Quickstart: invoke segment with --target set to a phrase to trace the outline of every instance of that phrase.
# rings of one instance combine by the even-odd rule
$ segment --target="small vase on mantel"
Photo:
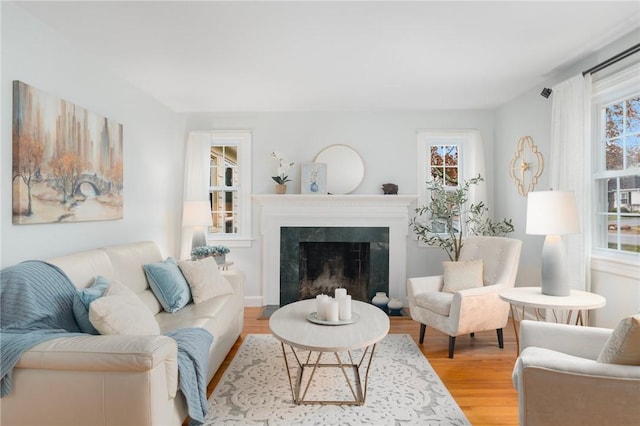
[[[275,187],[275,193],[278,194],[284,194],[286,193],[287,185],[285,184],[276,184]]]

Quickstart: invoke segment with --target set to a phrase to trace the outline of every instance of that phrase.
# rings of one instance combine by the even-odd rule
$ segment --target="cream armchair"
[[[604,347],[612,343],[608,340],[614,331],[610,329],[523,320],[520,326],[520,343],[521,351],[512,375],[513,383],[518,392],[520,425],[526,426],[567,425],[596,426],[608,425],[623,426],[640,424],[640,366],[598,362]],[[637,348],[637,341],[630,344]]]
[[[456,337],[463,334],[469,334],[473,337],[475,332],[496,329],[499,347],[503,349],[503,338],[502,329],[507,324],[510,306],[499,298],[499,292],[514,285],[518,268],[522,241],[501,237],[475,236],[466,239],[462,248],[459,261],[465,261],[482,259],[482,286],[453,292],[443,292],[444,275],[436,276],[409,278],[407,286],[408,301],[411,317],[421,323],[419,343],[423,343],[427,324],[449,335],[449,358],[453,358]]]

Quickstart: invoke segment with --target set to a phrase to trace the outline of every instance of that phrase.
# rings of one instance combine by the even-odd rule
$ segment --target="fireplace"
[[[262,295],[246,302],[253,306],[276,305],[281,304],[281,284],[283,280],[295,282],[296,290],[287,290],[291,299],[299,300],[300,269],[319,268],[313,265],[300,266],[300,251],[310,250],[301,246],[302,243],[319,242],[367,243],[369,248],[361,248],[365,259],[367,249],[369,258],[367,299],[371,300],[376,289],[406,302],[406,255],[408,228],[409,204],[416,200],[416,196],[406,195],[341,195],[262,194],[252,196],[260,208],[260,229],[262,245]],[[296,238],[282,235],[289,228],[299,229]],[[386,235],[382,240],[373,234]],[[344,271],[345,275],[352,272]]]
[[[280,250],[280,305],[285,305],[294,301],[312,298],[319,294],[333,294],[334,288],[345,287],[354,300],[370,301],[377,291],[389,292],[389,227],[281,227]]]

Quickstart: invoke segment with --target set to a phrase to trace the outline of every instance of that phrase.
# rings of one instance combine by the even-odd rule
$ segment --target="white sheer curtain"
[[[569,272],[572,288],[589,291],[590,287],[589,261],[591,242],[591,204],[592,194],[590,182],[591,147],[590,138],[590,120],[591,76],[579,74],[553,87],[549,168],[550,168],[550,187],[555,190],[574,191],[578,210],[581,233],[565,236],[565,242],[568,252]]]
[[[469,194],[469,204],[476,204],[483,201],[491,213],[493,210],[493,201],[487,198],[487,177],[485,170],[484,150],[482,138],[480,132],[475,130],[468,132],[462,151],[463,157],[462,165],[464,178],[467,180],[476,176],[481,175],[484,181],[470,187]]]
[[[184,186],[184,201],[209,201],[209,193],[210,139],[208,134],[196,132],[190,132],[187,143],[185,159]],[[190,254],[193,232],[193,228],[187,227],[182,227],[182,233],[180,259],[190,258]]]

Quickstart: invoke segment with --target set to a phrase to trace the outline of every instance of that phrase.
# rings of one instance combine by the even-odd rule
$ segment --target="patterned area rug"
[[[210,405],[206,425],[429,425],[470,425],[465,416],[411,337],[405,334],[389,334],[377,345],[369,377],[365,406],[329,405],[297,405],[293,402],[280,343],[270,335],[253,334],[246,337],[239,350],[209,399]],[[319,369],[323,374],[312,386],[319,399],[325,396],[335,400],[343,386],[348,391],[341,373],[324,373],[335,369]]]

